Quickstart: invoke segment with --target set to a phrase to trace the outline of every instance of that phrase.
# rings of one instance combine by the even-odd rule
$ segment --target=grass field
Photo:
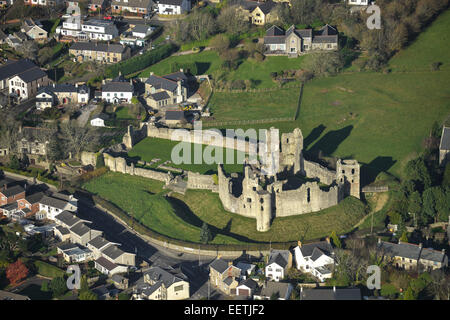
[[[236,93],[214,92],[209,102],[208,106],[213,114],[214,118],[220,121],[250,119],[264,119],[277,118],[294,117],[298,101],[300,89],[280,89],[280,90],[255,93],[244,92]],[[264,108],[264,112],[260,111]]]
[[[164,161],[172,159],[171,155],[173,148],[181,142],[177,142],[164,139],[152,138],[145,138],[137,144],[129,151],[128,155],[148,162],[155,158],[161,159],[162,160],[151,167],[155,167]],[[188,149],[191,149],[191,164],[181,163],[183,164],[170,164],[170,166],[196,172],[209,174],[217,172],[217,164],[194,164],[194,151],[196,147],[196,144],[190,144],[182,142],[181,144]],[[243,152],[238,152],[234,150],[230,150],[234,155],[236,164],[227,164],[224,165],[226,172],[242,172],[242,163],[237,165],[237,159],[238,153],[241,157]],[[223,152],[222,162],[224,162],[227,150],[226,148]],[[203,154],[205,154],[206,145],[202,145]]]
[[[267,88],[277,86],[270,77],[270,73],[285,70],[294,70],[300,68],[305,57],[300,57],[296,59],[292,59],[282,56],[275,56],[273,57],[267,57],[263,62],[259,62],[248,59],[241,61],[237,70],[229,72],[226,78],[229,80],[242,80],[251,79],[257,88]],[[211,74],[221,68],[222,61],[216,52],[212,50],[208,50],[196,54],[192,54],[177,56],[172,56],[157,63],[149,67],[138,74],[138,77],[148,77],[152,71],[157,75],[162,75],[170,73],[172,64],[176,62],[182,64],[187,62],[191,63],[195,62],[197,64],[198,74]]]
[[[52,278],[65,276],[65,271],[57,267],[42,261],[39,261],[39,260],[34,263],[36,267],[39,274],[43,276]]]
[[[134,120],[129,114],[128,109],[126,107],[120,106],[116,111],[116,117],[117,119],[128,120],[132,119]]]
[[[261,233],[256,231],[256,220],[230,213],[224,210],[217,194],[205,191],[188,190],[185,195],[175,194],[168,198],[163,196],[163,183],[135,176],[131,176],[118,173],[109,172],[104,175],[86,183],[83,188],[108,200],[132,215],[146,226],[155,231],[173,238],[197,242],[200,236],[200,232],[203,222],[210,224],[214,238],[212,243],[278,242],[313,239],[328,235],[332,229],[339,233],[344,233],[350,231],[353,225],[362,218],[363,214],[357,213],[363,204],[354,198],[348,198],[337,206],[316,213],[284,218],[276,218],[269,232]]]

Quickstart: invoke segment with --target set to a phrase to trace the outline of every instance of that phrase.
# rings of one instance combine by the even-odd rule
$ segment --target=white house
[[[166,15],[177,15],[190,11],[191,7],[191,3],[190,0],[161,0],[157,1],[157,11],[159,14]]]
[[[297,269],[310,274],[317,278],[322,282],[327,279],[332,277],[332,270],[331,270],[334,265],[334,253],[333,248],[330,243],[328,239],[325,241],[303,245],[299,240],[297,248],[295,247],[294,251]]]
[[[90,122],[91,126],[100,127],[105,127],[105,119],[106,121],[109,117],[105,114],[101,113],[94,117],[93,118]]]
[[[107,83],[103,83],[102,88],[102,100],[106,101],[110,103],[130,103],[133,95],[134,89],[133,85],[132,80],[128,81],[123,78],[123,76],[120,76]]]
[[[273,280],[278,282],[279,280],[283,279],[287,271],[292,265],[292,254],[287,250],[271,250],[268,261],[265,268],[265,275],[267,279]]]
[[[36,220],[40,220],[44,219],[55,220],[55,217],[61,213],[66,210],[68,211],[75,212],[77,211],[77,207],[73,204],[67,201],[48,196],[44,196],[39,202],[39,210],[36,214]]]
[[[23,72],[13,77],[9,81],[9,92],[17,95],[20,100],[25,100],[30,98],[36,96],[39,87],[48,85],[50,81],[47,75],[44,71],[37,67]]]
[[[112,21],[101,20],[93,19],[85,21],[81,24],[81,32],[85,34],[88,39],[95,40],[101,40],[106,41],[111,40],[119,35],[118,30]]]
[[[55,101],[55,97],[54,93],[48,90],[40,89],[37,94],[36,97],[36,106],[37,110],[43,110],[47,108],[51,108],[54,105]]]

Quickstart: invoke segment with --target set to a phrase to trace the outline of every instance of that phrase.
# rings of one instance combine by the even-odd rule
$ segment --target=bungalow
[[[269,300],[273,299],[280,300],[289,300],[292,292],[293,288],[292,284],[288,283],[277,282],[269,281],[265,281],[262,288],[261,292],[257,294],[254,294],[254,300]]]
[[[158,14],[163,15],[178,15],[182,14],[191,10],[191,1],[189,0],[156,0],[157,6],[157,10]]]
[[[187,85],[188,77],[181,68],[179,72],[178,72],[162,76],[156,76],[151,73],[150,77],[145,82],[145,89],[146,101],[149,106],[155,109],[159,109],[162,107],[173,105],[186,101],[187,97]]]
[[[92,252],[87,248],[75,243],[70,243],[64,242],[57,245],[57,250],[58,254],[61,254],[66,262],[71,263],[75,262],[76,263],[84,262],[92,260],[93,258]]]
[[[118,274],[114,274],[111,278],[111,280],[114,285],[117,289],[125,290],[128,289],[128,285],[129,283],[128,279]]]
[[[118,273],[125,273],[129,270],[127,266],[120,266],[114,263],[103,257],[99,257],[99,258],[95,260],[94,265],[97,270],[106,275],[111,276]]]
[[[82,222],[75,225],[69,229],[71,235],[70,236],[70,240],[71,242],[80,244],[84,246],[90,241],[96,237],[103,235],[102,231],[92,229],[88,227],[85,223]]]
[[[135,257],[136,255],[132,253],[125,252],[119,248],[116,244],[115,244],[108,246],[104,249],[101,252],[103,257],[107,258],[108,259],[112,262],[122,265],[135,266]]]
[[[440,140],[439,153],[439,165],[443,167],[450,161],[450,127],[446,127],[444,126],[442,130],[441,141]]]
[[[90,223],[90,221],[83,220],[79,218],[71,212],[66,210],[62,211],[62,212],[55,216],[54,221],[60,226],[69,229],[79,223],[84,222]]]
[[[108,241],[104,238],[100,236],[99,236],[95,238],[94,238],[87,243],[87,247],[92,251],[96,259],[97,259],[102,256],[102,251],[108,247],[118,243],[115,243]]]
[[[303,244],[298,240],[298,246],[294,248],[294,252],[296,261],[297,269],[305,273],[309,273],[323,282],[332,276],[332,271],[334,263],[334,251],[328,238],[326,239],[328,240],[319,242],[307,244]]]
[[[113,0],[111,3],[111,11],[113,14],[127,16],[125,15],[130,14],[140,16],[148,14],[151,12],[154,5],[154,2],[151,0]]]
[[[59,239],[62,242],[69,241],[70,239],[70,230],[65,227],[59,225],[54,227],[54,233],[55,237]]]
[[[48,75],[44,71],[37,67],[26,70],[27,71],[22,72],[9,79],[9,92],[16,95],[21,100],[25,100],[32,97],[36,96],[39,87],[43,86],[47,86],[50,82]]]
[[[210,273],[210,283],[221,291],[228,295],[232,295],[236,294],[236,289],[239,284],[238,282],[241,274],[241,270],[235,266],[234,266],[232,262],[227,262],[221,259],[222,258],[218,258],[209,265]]]
[[[141,24],[138,24],[131,28],[130,28],[120,36],[120,43],[124,45],[128,45],[132,47],[136,47],[137,46],[141,47],[146,46],[147,42],[146,38],[153,33],[153,32],[155,28],[150,26]]]
[[[190,286],[186,276],[179,270],[171,268],[151,267],[144,275],[144,282],[150,286],[144,287],[138,298],[151,300],[179,300],[188,299],[190,296]]]
[[[332,289],[328,288],[307,289],[303,289],[303,287],[300,287],[300,300],[362,300],[361,291],[359,288],[339,288],[333,287]]]
[[[23,20],[21,30],[23,32],[30,38],[36,41],[40,42],[44,42],[48,37],[48,33],[43,27],[39,20],[34,20],[31,18],[27,18]]]
[[[130,103],[134,92],[134,88],[132,80],[127,81],[123,76],[119,75],[119,76],[109,82],[105,82],[103,79],[102,90],[102,100],[106,101],[109,103]]]
[[[268,279],[276,281],[283,279],[288,270],[292,265],[292,254],[287,250],[271,250],[265,270],[265,275]]]

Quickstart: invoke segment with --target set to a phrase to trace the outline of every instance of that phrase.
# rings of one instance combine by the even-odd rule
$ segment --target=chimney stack
[[[331,238],[327,237],[325,239],[327,243],[330,243],[330,239]]]
[[[302,248],[300,247],[302,247],[302,242],[300,241],[298,241],[298,247]]]
[[[381,243],[381,238],[378,238],[378,243]]]
[[[333,287],[333,291],[335,294],[336,290],[336,287],[334,285]]]
[[[233,264],[233,262],[231,261],[230,262],[229,260],[228,265],[230,268]]]

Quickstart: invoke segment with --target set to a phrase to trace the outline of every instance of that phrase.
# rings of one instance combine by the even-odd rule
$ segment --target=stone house
[[[164,117],[166,125],[170,126],[174,126],[175,125],[180,124],[186,121],[184,111],[180,110],[169,110],[165,112],[165,117]]]
[[[54,227],[54,236],[62,242],[69,242],[70,240],[70,230],[60,225],[58,225]]]
[[[109,103],[131,103],[132,97],[134,92],[134,88],[132,80],[127,81],[123,76],[120,75],[109,82],[103,81],[102,88],[102,100],[103,100]]]
[[[16,75],[9,80],[9,92],[13,94],[17,95],[19,100],[25,100],[36,96],[39,87],[46,86],[50,83],[48,76],[44,71],[37,67],[30,69]]]
[[[88,242],[97,237],[103,235],[102,231],[92,229],[88,227],[85,223],[82,222],[75,225],[69,229],[71,235],[70,236],[70,241],[73,243],[77,243],[86,246]]]
[[[90,91],[89,87],[85,85],[71,84],[54,84],[44,87],[40,87],[36,96],[36,106],[38,110],[43,110],[54,105],[82,104],[89,102]]]
[[[125,252],[119,248],[116,244],[114,244],[109,246],[102,250],[102,256],[108,259],[112,262],[119,265],[135,266],[135,257],[136,255],[132,253]],[[95,238],[96,237],[92,237],[89,241]]]
[[[140,298],[151,300],[182,300],[190,298],[190,286],[187,278],[180,270],[171,268],[151,267],[144,275],[144,280],[149,286],[144,287],[140,294],[136,295]]]
[[[186,101],[188,92],[187,85],[188,78],[182,69],[178,72],[162,76],[156,76],[151,73],[150,77],[145,82],[145,95],[147,104],[152,108],[156,109],[181,103]]]
[[[221,291],[228,295],[236,295],[236,289],[239,284],[240,274],[241,276],[241,270],[235,266],[234,266],[232,262],[227,262],[219,258],[211,263],[209,267],[210,271],[209,275],[210,283]]]
[[[336,29],[328,25],[325,26],[318,31],[315,31],[311,29],[296,29],[294,25],[293,25],[286,31],[276,26],[273,26],[268,29],[264,38],[264,44],[266,47],[266,55],[287,55],[292,57],[296,57],[303,53],[317,50],[322,51],[334,51],[338,49],[338,33]]]
[[[47,40],[48,36],[48,32],[44,29],[42,24],[38,20],[34,20],[31,18],[27,18],[22,21],[22,25],[21,30],[23,32],[30,38],[38,42],[43,42]]]
[[[274,9],[276,5],[276,3],[270,0],[260,3],[250,12],[250,16],[249,17],[252,24],[261,26],[269,23],[273,23],[274,21],[278,20],[278,17]]]
[[[332,272],[334,264],[334,250],[328,237],[327,240],[308,244],[303,244],[298,240],[298,246],[294,248],[297,269],[303,272],[308,273],[319,279],[322,283],[327,279],[332,277]]]
[[[450,127],[445,127],[444,125],[442,132],[440,144],[439,149],[439,165],[443,167],[450,161]]]
[[[78,62],[89,61],[94,61],[107,64],[112,63],[116,63],[129,58],[131,55],[131,51],[129,47],[118,44],[103,43],[93,42],[77,42],[71,45],[69,50],[69,54],[73,55]]]
[[[128,279],[118,274],[116,274],[111,277],[111,280],[114,285],[117,289],[125,290],[128,289],[129,282]]]
[[[422,248],[422,250],[420,256],[419,263],[425,270],[429,271],[444,268],[448,266],[448,258],[445,252],[445,249],[441,250],[442,251],[431,249],[433,248]]]
[[[115,243],[111,242],[100,236],[94,238],[87,243],[87,247],[92,251],[93,251],[94,257],[97,259],[102,256],[102,251],[106,249],[108,247],[118,243]]]
[[[265,269],[265,276],[269,279],[275,281],[279,281],[283,279],[287,273],[288,269],[292,267],[292,255],[289,250],[271,250],[268,259]]]

